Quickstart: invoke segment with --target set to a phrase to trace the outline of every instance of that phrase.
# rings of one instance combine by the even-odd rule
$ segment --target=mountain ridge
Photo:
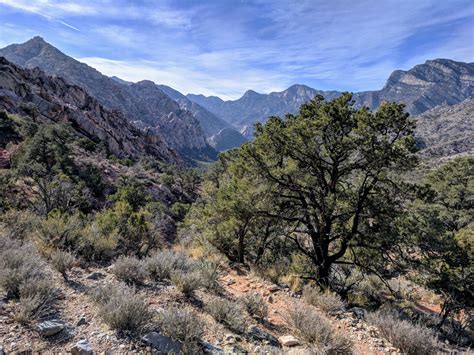
[[[353,97],[357,107],[366,106],[370,109],[375,109],[384,101],[395,101],[405,103],[407,111],[414,115],[420,114],[434,107],[444,104],[452,105],[474,96],[474,63],[467,63],[446,59],[427,60],[424,64],[419,64],[408,70],[396,70],[390,75],[382,89],[373,91],[354,92]],[[246,132],[247,137],[251,136],[253,132],[251,128],[255,122],[263,122],[271,115],[281,115],[297,112],[301,104],[311,99],[317,94],[321,95],[329,100],[341,94],[341,91],[325,91],[314,89],[306,85],[294,84],[285,90],[266,94],[261,94],[254,91],[248,91],[238,99],[226,101],[214,96],[207,97],[203,95],[188,94],[187,97]]]
[[[65,54],[47,42],[42,38],[37,36],[24,43],[10,45],[0,50],[0,55],[21,67],[30,68],[38,67],[48,75],[61,76],[72,84],[79,85],[85,89],[105,106],[123,112],[131,122],[142,121],[148,126],[153,127],[156,132],[160,131],[161,136],[168,144],[179,152],[189,154],[201,157],[203,152],[211,153],[204,160],[214,160],[217,155],[209,145],[197,119],[190,112],[181,109],[179,104],[169,97],[152,82],[147,80],[136,83],[129,83],[106,76],[95,69]],[[176,116],[172,122],[172,127],[166,127],[171,122],[167,116],[173,112]],[[177,136],[186,136],[185,140],[176,139]],[[145,102],[153,97],[152,104]],[[178,128],[176,136],[174,134]]]

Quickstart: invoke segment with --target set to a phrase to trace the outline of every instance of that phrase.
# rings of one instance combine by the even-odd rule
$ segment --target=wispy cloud
[[[0,5],[28,13],[35,13],[49,22],[62,23],[64,32],[25,20],[7,20],[29,30],[36,29],[49,40],[107,74],[120,76],[128,80],[149,79],[172,86],[181,91],[217,95],[228,98],[237,97],[248,89],[264,92],[283,89],[294,83],[303,83],[317,88],[360,91],[380,88],[393,69],[406,69],[428,59],[443,57],[466,61],[474,61],[473,27],[474,3],[470,0],[454,0],[443,2],[436,0],[360,0],[356,2],[347,0],[301,0],[297,2],[286,0],[258,0],[231,2],[216,0],[201,2],[157,0],[152,2],[126,0],[68,1],[50,0],[28,1],[0,0]]]

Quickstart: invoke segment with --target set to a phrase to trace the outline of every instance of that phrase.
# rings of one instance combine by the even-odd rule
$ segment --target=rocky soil
[[[0,301],[0,343],[6,353],[35,351],[70,352],[78,354],[99,353],[141,353],[156,350],[149,344],[158,334],[149,334],[142,338],[132,338],[109,329],[97,316],[97,310],[87,291],[98,285],[109,285],[114,288],[118,283],[114,275],[109,272],[109,268],[97,266],[85,266],[85,268],[75,267],[70,273],[69,281],[65,281],[57,274],[52,281],[60,291],[60,296],[47,318],[23,326],[14,321],[15,302]],[[299,295],[294,293],[287,287],[282,287],[263,280],[240,269],[227,267],[222,270],[220,281],[225,297],[232,299],[249,292],[257,292],[264,297],[269,307],[269,318],[262,323],[250,319],[247,330],[243,335],[234,334],[203,311],[202,306],[211,295],[199,290],[192,300],[187,300],[172,286],[156,283],[149,283],[139,288],[145,293],[149,301],[150,308],[157,311],[163,308],[185,305],[195,310],[205,325],[203,340],[204,349],[208,353],[281,353],[302,354],[307,352],[303,344],[291,334],[286,327],[283,315],[289,302],[302,302]],[[393,346],[379,335],[378,331],[363,320],[361,312],[357,308],[332,315],[328,319],[336,331],[341,331],[354,342],[354,351],[361,354],[370,353],[384,354],[398,352]],[[165,342],[172,342],[170,338],[163,337],[159,340],[161,345]],[[319,312],[321,316],[327,318],[323,312]]]

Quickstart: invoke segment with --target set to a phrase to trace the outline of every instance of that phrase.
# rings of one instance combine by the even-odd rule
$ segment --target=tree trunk
[[[241,233],[239,236],[238,247],[238,259],[239,263],[244,263],[244,259],[245,247],[244,245],[245,233]]]
[[[318,266],[317,267],[316,277],[318,285],[321,289],[325,289],[329,287],[329,286],[330,264],[324,263]]]

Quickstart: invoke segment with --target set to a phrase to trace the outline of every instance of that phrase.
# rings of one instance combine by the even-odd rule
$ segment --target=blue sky
[[[0,46],[23,42],[37,34],[64,52],[96,68],[107,75],[115,75],[130,81],[149,79],[161,84],[167,84],[184,93],[200,93],[230,99],[237,98],[249,89],[264,93],[282,90],[295,83],[305,84],[318,89],[361,91],[381,88],[392,71],[396,69],[407,69],[428,59],[445,58],[470,62],[474,61],[474,0],[289,0],[285,1],[275,0],[154,1],[96,0],[92,1],[22,0],[0,0]]]

